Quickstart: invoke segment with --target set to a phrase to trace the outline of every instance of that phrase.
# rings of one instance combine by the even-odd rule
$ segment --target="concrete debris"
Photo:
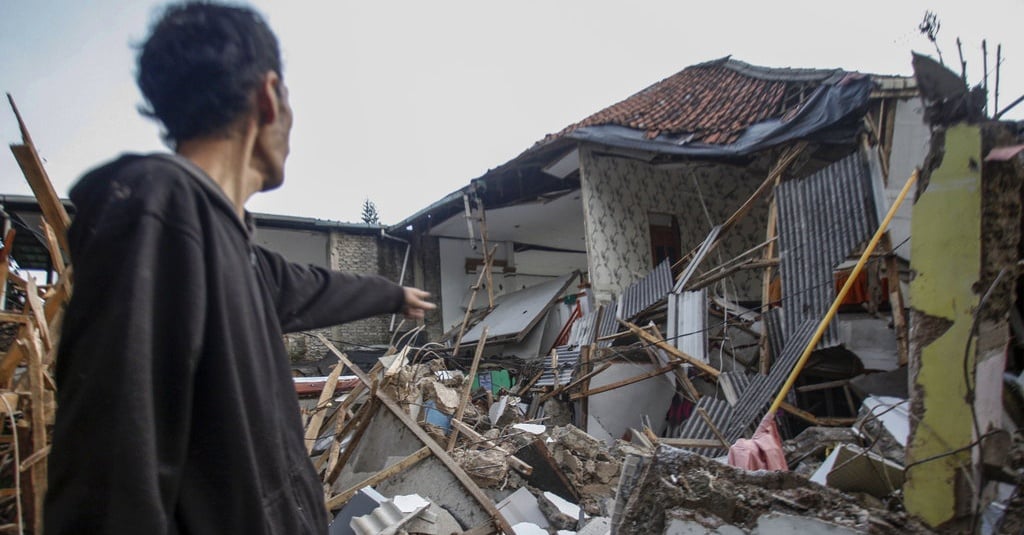
[[[578,525],[584,516],[580,507],[550,492],[545,492],[538,496],[537,502],[541,511],[544,513],[552,526],[560,530],[575,530]]]
[[[628,495],[621,491],[615,499],[627,501],[620,519],[613,519],[613,531],[622,534],[664,533],[672,522],[666,511],[677,509],[701,513],[687,520],[695,520],[709,531],[691,533],[713,533],[726,524],[749,531],[759,527],[760,518],[771,513],[781,513],[827,521],[857,532],[890,533],[898,530],[907,533],[932,533],[928,529],[903,514],[884,509],[866,508],[849,495],[816,484],[792,472],[749,472],[736,469],[684,450],[661,446],[642,470],[640,477]]]

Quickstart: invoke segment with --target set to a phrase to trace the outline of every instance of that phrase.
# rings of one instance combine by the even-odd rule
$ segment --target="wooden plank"
[[[514,533],[510,525],[492,501],[476,484],[464,470],[460,467],[436,441],[411,418],[405,410],[386,393],[378,390],[372,391],[374,396],[379,400],[438,458],[492,519],[496,528],[506,533]],[[365,385],[370,386],[372,382],[368,376],[350,362],[345,355],[320,333],[316,333],[315,336],[333,353],[348,366],[360,379]]]
[[[0,388],[9,388],[15,371],[17,367],[24,359],[25,353],[20,344],[14,343],[9,348],[7,352],[0,361]],[[26,321],[26,324],[20,326],[15,339],[18,340],[24,335],[24,331],[29,328]]]
[[[659,438],[659,444],[667,445],[678,448],[721,448],[722,446],[721,442],[716,439],[697,439],[675,438]]]
[[[28,316],[22,313],[4,312],[0,312],[0,323],[16,323],[27,324],[30,320]]]
[[[752,207],[760,200],[763,195],[771,189],[789,167],[803,151],[807,145],[803,140],[786,148],[781,155],[765,180],[737,210],[722,224],[717,237],[705,254],[704,259],[719,244],[730,229],[749,212]],[[698,245],[673,266],[674,270],[683,265],[695,256],[702,245]]]
[[[33,332],[31,325],[25,332],[27,339],[19,339],[16,344],[21,345],[27,357],[28,365],[27,373],[30,393],[31,441],[33,453],[42,449],[47,445],[46,425],[47,421],[43,374],[42,355],[38,337]],[[32,494],[33,520],[35,533],[42,533],[43,506],[47,485],[47,463],[38,463],[30,467],[30,478],[32,485]]]
[[[490,272],[495,253],[497,246],[492,246],[491,250],[487,251],[485,254],[484,266],[475,284],[472,289],[466,311],[457,336],[453,345],[453,352],[457,352],[460,349],[461,341],[465,333],[469,319],[473,312],[473,308],[477,294],[483,282],[484,277],[486,273]],[[481,336],[482,341],[487,337]]]
[[[325,417],[326,407],[333,398],[338,379],[345,366],[343,362],[339,362],[329,375],[317,403],[315,411],[311,418],[306,430],[304,438],[307,449],[307,454],[311,454]]]
[[[540,403],[543,403],[566,390],[572,389],[579,385],[588,381],[593,377],[608,369],[612,364],[612,362],[606,362],[600,367],[584,375],[573,381],[555,389],[540,397]]]
[[[23,172],[38,202],[44,218],[53,227],[61,248],[68,252],[67,232],[70,222],[70,218],[52,185],[24,122],[19,112],[12,96],[8,93],[8,100],[17,119],[23,140],[23,145],[12,144],[11,149]]]
[[[46,354],[53,346],[50,336],[49,326],[44,313],[42,299],[41,301],[37,287],[33,277],[26,277],[27,314],[35,321],[36,328],[43,345],[41,356]]]
[[[348,489],[328,499],[326,503],[327,509],[331,511],[341,508],[356,494],[363,488],[374,486],[384,481],[397,473],[408,469],[432,454],[428,447],[423,447],[401,460],[391,465],[354,485]]]
[[[570,395],[570,400],[575,400],[587,397],[619,388],[670,372],[683,364],[683,361],[676,361],[658,369],[613,383],[585,391]]]
[[[526,394],[530,389],[542,376],[544,372],[543,368],[535,374],[530,380],[525,383],[518,389],[517,394],[520,397]]]
[[[340,473],[340,468],[339,464],[341,443],[345,434],[342,432],[347,428],[346,424],[356,417],[353,415],[348,420],[350,413],[348,408],[367,388],[360,382],[348,395],[342,402],[338,409],[338,417],[335,423],[335,432],[334,439],[329,450],[327,463],[324,480],[325,484],[332,485]]]
[[[451,425],[459,430],[466,436],[475,441],[483,444],[490,448],[500,451],[508,457],[510,466],[518,471],[528,475],[532,474],[533,469],[530,465],[519,459],[506,450],[489,439],[478,433],[471,427],[460,420],[452,418]]]
[[[840,418],[818,417],[807,411],[798,408],[786,402],[780,402],[779,408],[811,424],[820,426],[843,427],[852,425],[857,422],[857,418]]]
[[[469,373],[465,380],[465,386],[462,393],[459,404],[455,412],[454,419],[461,420],[470,397],[474,379],[476,376],[487,338],[488,330],[488,326],[484,326],[479,340],[476,349]],[[451,452],[454,448],[456,444],[459,432],[457,428],[451,430],[451,431],[446,451]]]
[[[704,408],[698,407],[697,411],[700,417],[701,417],[720,443],[720,445],[726,449],[730,449],[730,442],[726,440],[724,436],[714,424],[712,420]]]
[[[21,461],[19,465],[19,471],[24,472],[28,470],[37,463],[45,459],[49,455],[51,448],[50,444],[36,451]]]
[[[349,436],[348,428],[355,426],[355,430],[351,433],[351,437],[346,448],[342,454],[333,470],[339,474],[354,453],[362,437],[365,433],[379,408],[379,403],[377,399],[371,398],[358,411],[355,418],[349,421],[343,436]],[[327,474],[335,479],[337,478],[337,474]]]
[[[647,343],[655,345],[681,360],[693,365],[700,370],[716,378],[720,375],[721,372],[704,362],[681,351],[667,343],[665,340],[654,336],[638,326],[627,321],[619,320],[620,323],[625,326],[634,334]]]
[[[51,263],[58,276],[62,276],[65,270],[65,265],[63,253],[61,252],[60,245],[53,227],[44,220],[42,223],[43,230],[47,240],[48,248],[51,258]]]
[[[695,386],[689,378],[687,370],[676,368],[674,373],[679,384],[690,396],[690,400],[695,403],[700,400],[701,396]],[[654,335],[659,339],[664,340],[665,338],[656,325],[651,324],[651,328]]]

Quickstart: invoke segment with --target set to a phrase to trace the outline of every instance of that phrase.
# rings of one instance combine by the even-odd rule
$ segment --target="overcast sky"
[[[970,83],[979,83],[983,77],[982,38],[988,41],[990,83],[994,83],[996,45],[1002,44],[1001,107],[1024,94],[1024,0],[949,1],[739,1],[469,0],[337,2],[302,0],[274,1],[252,1],[279,35],[285,59],[285,75],[296,117],[284,187],[254,197],[247,207],[252,211],[353,222],[359,221],[364,198],[374,201],[385,224],[394,224],[522,152],[538,140],[691,65],[728,55],[751,64],[775,67],[841,68],[871,73],[911,75],[911,50],[936,56],[934,46],[916,30],[927,9],[936,13],[942,25],[937,40],[946,62],[960,68],[955,39],[961,37]],[[86,169],[123,152],[163,150],[157,126],[136,114],[141,98],[134,84],[134,45],[142,40],[161,3],[137,0],[0,0],[0,90],[13,94],[59,194],[65,196],[71,184]],[[0,155],[0,194],[31,193],[9,150]],[[21,141],[13,115],[4,101],[0,114],[0,136],[7,144]],[[1024,120],[1024,103],[1005,117]]]

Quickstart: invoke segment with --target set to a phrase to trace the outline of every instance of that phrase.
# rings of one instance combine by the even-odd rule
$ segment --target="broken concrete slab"
[[[901,488],[904,481],[903,467],[872,452],[851,444],[842,444],[835,448],[819,469],[809,480],[846,492],[864,492],[879,498],[885,498]]]
[[[575,530],[578,524],[584,515],[580,507],[551,492],[543,492],[537,499],[537,503],[540,509],[548,520],[551,526],[559,530]]]
[[[540,508],[537,498],[525,487],[521,487],[504,499],[497,503],[497,507],[513,527],[518,524],[523,523],[531,523],[542,528],[548,528],[550,525],[544,513]]]
[[[811,535],[854,535],[866,533],[866,530],[855,529],[816,518],[777,513],[769,513],[758,518],[756,529],[752,531],[750,535],[790,535],[794,534]]]

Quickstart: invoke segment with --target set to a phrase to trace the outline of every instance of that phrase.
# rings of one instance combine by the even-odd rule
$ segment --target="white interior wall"
[[[920,99],[916,98],[898,101],[894,120],[893,139],[889,165],[888,183],[885,193],[887,204],[881,212],[885,213],[897,196],[914,169],[922,165],[928,153],[931,135],[930,130],[924,119],[924,107]],[[889,227],[889,232],[895,247],[910,238],[910,224],[913,207],[912,197],[901,206]],[[910,246],[909,241],[897,249],[897,255],[906,260],[910,260]]]
[[[670,376],[658,376],[589,397],[587,430],[589,434],[605,441],[610,445],[617,439],[621,438],[629,428],[642,429],[642,419],[645,415],[649,418],[653,431],[659,435],[664,431],[666,415],[671,403],[675,388]],[[591,389],[647,373],[655,369],[653,364],[623,362],[616,363],[590,380]]]

